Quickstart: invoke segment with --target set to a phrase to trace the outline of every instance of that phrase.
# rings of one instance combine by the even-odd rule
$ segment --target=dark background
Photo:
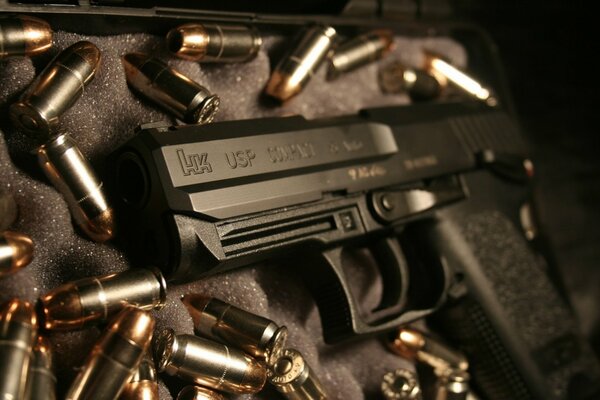
[[[600,353],[600,231],[600,142],[597,121],[597,71],[591,58],[598,45],[598,23],[593,21],[589,4],[577,1],[530,1],[506,0],[480,1],[452,1],[451,6],[453,15],[479,24],[490,34],[498,48],[521,123],[533,146],[533,158],[536,168],[535,192],[541,224],[553,251],[559,276],[564,282],[568,295],[580,318],[583,331],[590,336],[596,351]]]

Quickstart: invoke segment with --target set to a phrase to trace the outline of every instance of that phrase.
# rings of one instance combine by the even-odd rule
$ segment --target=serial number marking
[[[225,153],[225,157],[227,162],[231,169],[252,167],[252,160],[256,159],[256,155],[250,148],[245,150],[241,150],[233,152],[229,152]]]
[[[363,166],[349,169],[348,174],[352,180],[356,180],[376,177],[383,176],[387,174],[387,170],[383,167],[379,165],[374,164],[369,166]]]
[[[313,144],[307,141],[307,142],[268,147],[267,150],[272,163],[277,163],[311,158],[316,156]]]
[[[354,152],[362,150],[365,144],[360,140],[342,140],[341,144],[334,142],[329,143],[329,152],[333,154],[338,154],[343,148],[347,152]]]
[[[429,155],[412,159],[404,160],[404,167],[408,170],[412,170],[417,169],[434,166],[438,164],[438,161],[435,155]]]
[[[183,149],[177,149],[176,154],[177,152],[178,159],[183,172],[184,176],[188,176],[192,174],[197,175],[197,174],[210,173],[213,171],[211,164],[207,160],[209,154],[205,153],[196,154],[198,153],[185,154]]]

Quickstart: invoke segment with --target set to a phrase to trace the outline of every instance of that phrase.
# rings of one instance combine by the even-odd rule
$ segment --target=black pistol
[[[157,124],[142,126],[136,136],[113,154],[112,190],[119,195],[123,237],[137,259],[159,265],[171,281],[187,281],[274,257],[300,253],[306,261],[307,282],[318,305],[326,343],[331,343],[358,335],[379,333],[429,315],[445,304],[439,317],[441,328],[467,326],[466,336],[451,328],[456,343],[468,356],[486,354],[486,362],[472,362],[475,387],[495,398],[567,399],[573,385],[600,381],[600,366],[577,330],[573,314],[552,285],[537,254],[532,249],[520,227],[519,210],[528,199],[529,166],[526,146],[513,119],[506,112],[471,101],[366,109],[355,115],[308,121],[300,116],[233,121],[174,127]],[[341,263],[343,248],[368,245],[377,261],[384,282],[381,303],[371,313],[360,312]],[[509,392],[497,391],[505,382]],[[497,357],[503,368],[494,367]]]

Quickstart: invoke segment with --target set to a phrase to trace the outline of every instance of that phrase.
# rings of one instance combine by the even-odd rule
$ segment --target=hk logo
[[[177,155],[184,175],[187,176],[194,174],[194,175],[206,173],[211,173],[212,169],[211,165],[207,160],[207,153],[195,154],[190,154],[186,155],[182,149],[177,149]]]

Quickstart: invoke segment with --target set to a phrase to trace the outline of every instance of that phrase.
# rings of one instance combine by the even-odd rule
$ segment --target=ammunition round
[[[167,41],[169,49],[172,53],[181,58],[193,61],[206,62],[245,62],[255,58],[262,44],[262,39],[257,29],[246,26],[203,24],[190,23],[179,26],[171,30],[167,35]]]
[[[159,270],[139,268],[104,276],[86,278],[59,286],[40,298],[40,301],[44,316],[44,325],[46,329],[57,330],[79,329],[92,324],[104,321],[117,313],[127,306],[134,306],[144,310],[160,309],[164,306],[166,299],[166,282]]]
[[[406,92],[415,100],[429,100],[438,97],[441,92],[441,86],[437,79],[432,75],[423,70],[415,69],[407,67],[397,60],[386,65],[379,70],[378,79],[381,90],[386,93],[397,93]]]
[[[161,60],[138,53],[131,53],[121,57],[129,86],[145,98],[157,104],[177,118],[187,123],[196,124],[208,123],[213,120],[219,108],[220,100],[218,96],[210,93],[209,90],[177,71],[171,68]]]
[[[104,242],[112,238],[114,234],[114,218],[112,209],[107,202],[102,183],[87,160],[78,148],[75,142],[70,136],[63,134],[52,139],[37,149],[38,163],[47,177],[58,191],[62,194],[69,206],[74,221],[90,239],[99,242]]]
[[[438,378],[436,395],[435,400],[466,400],[469,392],[469,382],[470,376],[466,371],[455,369],[451,369]]]
[[[28,265],[31,261],[33,257],[33,241],[27,236],[20,233],[9,231],[0,232],[0,277],[11,274]]]
[[[268,371],[268,378],[270,383],[289,400],[317,400],[328,399],[320,382],[312,370],[306,362],[301,353],[294,349],[285,349],[280,357]]]
[[[465,356],[461,353],[427,336],[423,333],[414,329],[408,328],[402,328],[396,333],[394,333],[389,344],[391,350],[401,356],[410,360],[416,360],[427,364],[436,370],[437,374],[450,369],[468,370],[468,362]]]
[[[216,392],[209,389],[197,386],[187,386],[181,390],[177,396],[177,400],[225,400],[225,397]]]
[[[404,369],[398,369],[394,371],[389,372],[384,375],[381,387],[382,394],[386,400],[421,400],[421,390],[414,372]]]
[[[16,103],[12,104],[10,108],[11,119],[16,128],[26,134],[30,135],[41,143],[46,142],[56,131],[60,118],[82,95],[85,87],[94,77],[100,61],[100,50],[93,44],[86,41],[80,41],[63,50],[37,77]]]
[[[236,394],[251,393],[256,393],[262,389],[266,381],[267,372],[265,366],[241,351],[228,346],[192,335],[176,335],[172,329],[165,329],[156,337],[154,345],[155,357],[157,361],[159,372],[166,372],[170,375],[176,375],[181,378],[189,380],[197,384],[218,390]]]
[[[493,95],[491,90],[485,87],[479,82],[444,59],[443,57],[436,53],[428,50],[424,50],[425,59],[424,64],[424,69],[436,78],[442,86],[447,85],[447,82],[451,82],[466,93],[482,101],[491,106],[497,106],[497,100]]]
[[[279,327],[272,321],[241,309],[215,298],[192,294],[184,296],[182,300],[193,319],[196,332],[204,336],[238,348],[255,357],[264,359],[269,364],[273,362],[278,358],[285,345],[287,337],[287,330],[285,326]]]
[[[153,360],[149,357],[149,353],[146,353],[146,357],[143,358],[139,366],[134,374],[126,385],[119,399],[122,400],[159,400],[157,376]]]
[[[33,305],[28,302],[17,299],[12,299],[0,305],[0,399],[24,399],[27,375],[33,346],[37,336],[37,320]]]
[[[356,69],[382,58],[392,50],[393,46],[393,33],[388,30],[375,30],[354,38],[340,45],[329,58],[329,64],[327,78],[334,79],[338,77],[342,74]]]
[[[285,101],[291,98],[300,92],[307,84],[329,52],[336,37],[336,32],[333,27],[317,25],[307,28],[297,46],[285,57],[280,61],[270,78],[265,90],[266,94],[281,101]]]
[[[53,33],[50,26],[47,22],[40,19],[29,16],[22,15],[20,16],[0,16],[0,59],[12,56],[34,56],[44,52],[52,46],[52,39]]]
[[[40,335],[34,347],[28,374],[27,383],[26,399],[45,400],[56,400],[56,378],[52,369],[52,350],[48,339]]]
[[[85,399],[104,400],[115,400],[123,390],[125,386],[138,367],[151,340],[155,323],[149,312],[130,306],[122,310],[115,318],[97,342],[74,381],[66,395],[66,400],[81,400]]]

